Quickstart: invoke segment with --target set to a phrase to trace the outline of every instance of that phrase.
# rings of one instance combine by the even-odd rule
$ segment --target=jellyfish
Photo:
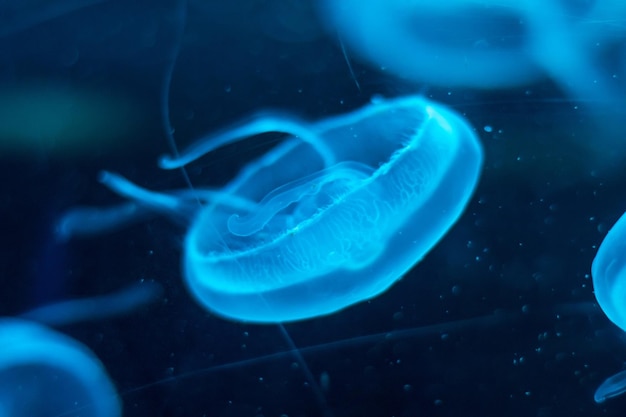
[[[625,14],[625,2],[615,1],[589,3],[549,1],[537,2],[473,2],[469,1],[413,2],[375,0],[365,3],[355,0],[341,1],[325,0],[320,2],[320,14],[333,37],[339,35],[342,47],[344,42],[350,51],[365,59],[383,71],[411,81],[446,87],[458,86],[488,89],[507,88],[531,84],[548,75],[568,93],[578,99],[621,99],[621,95],[615,94],[616,80],[612,72],[602,70],[602,66],[597,65],[598,45],[609,45],[622,41],[623,29],[611,26],[612,17]]]
[[[0,416],[72,416],[115,417],[121,415],[119,397],[103,366],[93,353],[79,342],[46,326],[65,326],[86,321],[113,317],[127,313],[155,300],[161,293],[162,287],[155,282],[146,281],[133,284],[117,292],[102,296],[56,302],[29,310],[14,318],[0,318]]]
[[[626,249],[626,213],[615,224],[609,231],[600,246],[592,264],[592,277],[595,296],[599,305],[607,317],[622,330],[626,332],[626,307],[623,302],[626,296],[626,260],[623,255]]]
[[[620,395],[626,392],[626,371],[622,371],[606,379],[597,389],[594,395],[594,399],[596,403],[602,403],[609,399]]]
[[[0,416],[57,416],[116,417],[121,415],[120,403],[116,392],[103,366],[93,353],[80,343],[73,339],[39,324],[25,320],[4,318],[0,320]]]
[[[624,214],[609,231],[600,246],[592,264],[592,275],[595,297],[604,314],[616,325],[626,332],[626,307],[623,302],[626,295],[626,260],[624,256],[626,248],[626,214]],[[596,402],[601,403],[609,399],[620,395],[626,392],[626,372],[622,371],[604,381],[595,393],[594,398]]]
[[[243,123],[202,139],[179,157],[164,157],[160,162],[162,168],[171,169],[181,167],[224,145],[267,132],[283,132],[290,135],[286,140],[247,166],[221,189],[159,193],[139,187],[117,174],[104,172],[99,179],[103,184],[143,208],[173,215],[185,214],[191,220],[184,244],[183,272],[188,288],[199,303],[218,315],[235,320],[264,323],[288,322],[330,314],[381,294],[413,267],[447,232],[461,215],[477,183],[482,163],[482,151],[478,138],[465,120],[451,110],[417,95],[392,99],[378,99],[358,110],[316,122],[306,122],[292,115],[278,112],[263,112]],[[124,213],[115,207],[102,212],[98,228],[90,224],[99,218],[91,208],[83,219],[79,212],[70,212],[60,221],[62,237],[67,238],[111,225],[123,224],[126,219],[109,215],[112,210]]]

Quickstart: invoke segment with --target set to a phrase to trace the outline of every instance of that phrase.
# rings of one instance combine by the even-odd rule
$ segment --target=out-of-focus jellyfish
[[[626,16],[626,3],[620,0],[600,2],[534,1],[488,1],[480,2],[461,0],[427,1],[374,0],[363,2],[356,0],[337,1],[323,0],[320,4],[320,14],[333,34],[337,33],[350,49],[382,70],[409,80],[444,87],[463,86],[481,88],[503,88],[528,84],[548,74],[567,92],[581,99],[599,99],[616,98],[613,73],[603,71],[598,59],[609,46],[622,41],[625,30],[623,25],[613,24],[615,16]]]
[[[595,296],[601,308],[608,318],[622,330],[626,331],[626,295],[626,214],[624,214],[609,231],[600,246],[592,264],[592,277]]]
[[[103,173],[100,181],[119,194],[133,200],[136,206],[172,214],[191,213],[191,225],[185,239],[183,269],[188,287],[201,304],[218,314],[232,319],[259,322],[285,322],[329,314],[382,293],[422,259],[460,217],[477,183],[482,163],[482,151],[478,138],[464,119],[449,109],[416,96],[385,100],[377,100],[354,112],[309,124],[289,114],[265,112],[246,122],[203,139],[178,158],[162,158],[161,167],[169,169],[180,167],[224,145],[266,132],[285,132],[292,136],[246,167],[220,190],[200,190],[196,192],[158,193],[144,189],[115,174]],[[126,219],[109,216],[106,208],[99,217],[92,211],[82,219],[79,212],[69,212],[60,223],[60,233],[64,238],[99,230],[124,223]],[[94,220],[100,223],[98,229],[90,225]]]
[[[592,264],[592,276],[595,296],[601,308],[608,318],[622,330],[626,331],[626,284],[626,214],[624,214],[609,231],[599,248]],[[626,392],[626,370],[610,377],[600,385],[594,396],[596,402],[601,403],[610,398],[618,396]]]
[[[594,395],[594,400],[598,403],[602,403],[609,399],[620,395],[626,392],[626,371],[622,371],[605,380],[597,389]]]
[[[128,287],[109,295],[59,302],[39,307],[21,314],[18,318],[0,319],[0,416],[47,416],[116,417],[121,414],[119,398],[104,368],[95,355],[80,343],[43,325],[60,326],[125,314],[156,299],[162,293],[162,287],[157,283],[146,281]]]
[[[21,314],[15,319],[0,319],[0,416],[52,416],[115,417],[120,415],[120,403],[116,392],[100,361],[83,344],[42,325],[60,326],[125,314],[156,299],[162,292],[162,287],[157,283],[146,281],[132,285],[115,293],[103,296],[59,302],[39,307]]]
[[[0,416],[24,417],[34,416],[116,417],[121,414],[118,396],[104,368],[95,355],[79,342],[36,323],[15,319],[1,319],[0,324]]]

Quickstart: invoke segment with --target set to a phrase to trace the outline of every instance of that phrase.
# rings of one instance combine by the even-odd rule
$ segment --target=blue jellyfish
[[[626,332],[626,306],[624,302],[626,295],[626,259],[624,255],[626,251],[626,213],[615,224],[607,234],[599,248],[592,264],[592,277],[595,296],[599,305],[608,318],[622,330]]]
[[[592,264],[592,276],[595,296],[599,305],[607,317],[622,330],[626,331],[626,306],[624,302],[626,295],[626,259],[624,255],[626,251],[626,214],[624,214],[609,231],[600,246]],[[610,398],[618,396],[626,392],[626,371],[622,371],[603,382],[594,395],[595,401],[599,403],[603,402]]]
[[[122,415],[118,396],[101,363],[85,346],[70,338],[36,323],[15,319],[1,319],[0,324],[0,415],[17,417],[26,416],[53,416],[116,417]]]
[[[139,213],[153,211],[188,217],[190,224],[184,245],[183,272],[187,286],[200,304],[223,317],[254,322],[285,322],[329,314],[381,294],[413,267],[442,238],[461,215],[478,181],[483,157],[478,137],[464,119],[449,109],[417,96],[377,100],[354,112],[311,123],[303,121],[292,115],[276,112],[264,112],[231,128],[202,139],[179,157],[164,157],[159,164],[166,169],[179,168],[224,145],[267,132],[283,132],[291,135],[277,146],[245,167],[221,189],[158,193],[137,186],[119,175],[106,172],[101,175],[100,182],[131,201],[123,210],[116,207],[99,211],[89,208],[69,212],[59,223],[59,234],[65,238],[100,231],[124,224]]]
[[[621,43],[624,32],[623,28],[615,29],[611,23],[612,16],[623,15],[626,7],[622,1],[586,3],[552,1],[499,2],[447,1],[425,1],[409,2],[397,0],[345,1],[324,0],[319,2],[321,15],[333,35],[337,34],[349,49],[384,71],[409,80],[447,87],[460,86],[491,89],[527,85],[539,80],[546,74],[554,79],[564,90],[578,98],[621,99],[622,95],[615,94],[616,82],[614,74],[597,65],[598,45],[606,46]]]
[[[133,284],[115,293],[107,295],[59,302],[39,307],[21,314],[18,318],[0,318],[0,416],[53,416],[116,417],[121,415],[119,398],[101,363],[87,348],[78,342],[45,326],[63,326],[80,322],[111,317],[124,314],[156,299],[161,293],[162,287],[155,282],[147,281]]]
[[[594,395],[594,400],[598,403],[602,403],[609,399],[620,395],[626,392],[626,371],[622,371],[606,379],[597,389]]]

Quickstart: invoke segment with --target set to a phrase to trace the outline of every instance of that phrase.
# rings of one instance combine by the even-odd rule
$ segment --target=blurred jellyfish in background
[[[82,322],[109,318],[127,314],[157,300],[162,295],[162,286],[153,282],[146,281],[134,284],[115,293],[102,296],[64,301],[41,306],[23,313],[17,318],[0,318],[0,416],[53,416],[116,417],[121,415],[121,405],[116,391],[103,366],[95,355],[85,345],[46,326],[66,326]]]
[[[92,352],[79,342],[36,323],[17,319],[0,319],[0,415],[9,417],[48,416],[117,417],[121,415],[121,406],[115,389],[102,365]]]
[[[610,229],[599,248],[592,265],[592,273],[595,296],[602,310],[611,321],[622,330],[626,331],[626,213]],[[601,403],[609,399],[620,395],[626,392],[626,371],[622,371],[610,377],[600,385],[596,391],[594,398],[596,402]]]
[[[553,125],[567,124],[572,127],[570,142],[576,140],[589,151],[585,159],[593,171],[615,165],[624,152],[620,144],[626,129],[614,123],[615,117],[623,117],[622,105],[626,99],[625,34],[626,2],[619,0],[597,1],[532,1],[475,1],[459,0],[429,1],[373,0],[369,2],[320,0],[318,11],[330,37],[335,36],[347,57],[352,55],[368,63],[379,72],[389,74],[406,83],[429,88],[461,89],[490,90],[500,93],[516,89],[519,100],[543,90],[538,96],[547,102],[553,101],[562,111],[547,122]],[[546,94],[555,85],[556,91]]]
[[[336,30],[349,48],[381,70],[390,72],[404,79],[438,86],[495,89],[526,85],[548,75],[573,97],[598,100],[613,100],[618,98],[615,92],[617,80],[599,64],[598,60],[606,50],[622,40],[626,29],[616,19],[626,16],[626,3],[616,0],[606,2],[514,1],[476,1],[454,0],[436,2],[419,0],[415,2],[374,0],[365,3],[353,0],[338,2],[330,0],[322,0],[320,10],[331,32]]]
[[[609,231],[602,242],[592,264],[592,273],[595,296],[601,308],[608,318],[622,330],[626,332],[626,305],[624,301],[626,297],[626,246],[626,215],[622,215]]]

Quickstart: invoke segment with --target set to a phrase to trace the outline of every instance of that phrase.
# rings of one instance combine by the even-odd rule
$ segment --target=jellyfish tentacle
[[[190,210],[194,212],[197,210],[194,203],[198,198],[202,201],[246,211],[252,211],[258,207],[256,203],[239,196],[227,194],[219,191],[209,190],[187,190],[171,193],[156,192],[136,185],[119,174],[103,171],[100,176],[100,182],[119,195],[126,198],[130,199],[155,211],[177,216],[188,215],[186,212]]]
[[[54,226],[54,233],[58,241],[65,242],[78,237],[87,237],[113,231],[121,228],[127,225],[147,218],[154,214],[152,211],[133,202],[129,202],[106,208],[96,207],[76,207],[64,213]]]

